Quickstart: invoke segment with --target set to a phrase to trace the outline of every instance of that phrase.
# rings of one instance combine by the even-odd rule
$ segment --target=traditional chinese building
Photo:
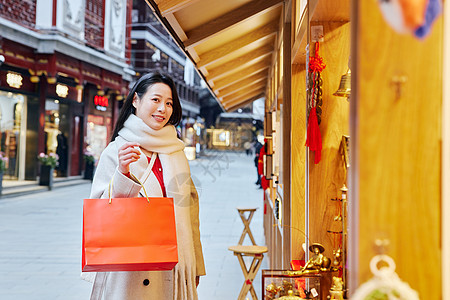
[[[98,157],[109,139],[113,124],[119,109],[119,102],[126,94],[134,73],[129,66],[131,44],[129,40],[132,0],[124,0],[100,1],[102,0],[38,1],[1,1],[0,18],[0,51],[2,62],[0,69],[0,116],[1,150],[8,159],[6,179],[35,179],[38,172],[37,155],[42,152],[59,154],[58,176],[72,176],[81,174],[84,167],[82,156],[84,151],[90,150]]]

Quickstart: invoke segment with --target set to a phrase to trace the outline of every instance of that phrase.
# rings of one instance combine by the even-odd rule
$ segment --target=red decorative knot
[[[310,57],[309,64],[309,70],[311,73],[314,72],[321,72],[326,66],[327,65],[323,62],[323,58],[319,56],[319,42],[316,42],[315,45],[315,55],[312,57]]]
[[[246,283],[247,285],[251,285],[252,284],[252,280],[248,279],[247,278]]]

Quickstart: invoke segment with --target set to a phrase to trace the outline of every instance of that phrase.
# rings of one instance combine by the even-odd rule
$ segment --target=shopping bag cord
[[[148,195],[144,186],[139,179],[130,172],[130,177],[131,177],[138,182],[141,186],[144,192],[145,196],[147,199],[148,203],[150,203],[150,199],[149,199]],[[109,184],[109,204],[113,203],[112,202],[112,185],[115,173],[116,172],[114,172],[111,180]]]

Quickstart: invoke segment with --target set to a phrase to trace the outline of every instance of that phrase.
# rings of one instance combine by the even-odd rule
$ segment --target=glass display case
[[[282,270],[262,270],[262,294],[264,300],[281,299],[287,300],[294,299],[322,299],[323,296],[321,292],[321,282],[322,274],[316,274],[292,275],[292,271]]]

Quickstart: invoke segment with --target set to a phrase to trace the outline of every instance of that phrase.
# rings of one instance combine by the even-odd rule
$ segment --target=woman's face
[[[161,129],[168,123],[173,111],[172,89],[165,83],[155,83],[149,87],[146,93],[140,99],[136,93],[133,101],[133,105],[136,109],[135,115],[140,118],[151,128],[155,130]]]

